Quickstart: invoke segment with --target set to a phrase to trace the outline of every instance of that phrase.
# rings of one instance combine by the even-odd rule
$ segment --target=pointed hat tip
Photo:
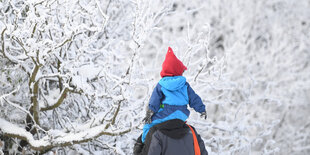
[[[172,48],[169,46],[168,48],[168,52],[173,52]]]

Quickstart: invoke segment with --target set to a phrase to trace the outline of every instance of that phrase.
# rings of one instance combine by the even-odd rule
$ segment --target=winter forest
[[[188,68],[184,75],[191,86],[203,100],[207,110],[208,118],[203,120],[192,108],[188,123],[194,126],[202,137],[210,155],[237,155],[262,154],[267,155],[284,154],[297,155],[310,154],[310,0],[195,0],[191,1],[181,0],[0,0],[0,139],[0,154],[56,154],[63,155],[86,154],[105,154],[126,155],[131,154],[135,140],[142,132],[143,121],[150,96],[160,77],[161,66],[169,45],[173,49],[176,55]]]

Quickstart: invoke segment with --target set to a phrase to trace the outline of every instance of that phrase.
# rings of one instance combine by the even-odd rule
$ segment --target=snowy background
[[[141,134],[143,125],[142,121],[152,90],[160,78],[159,74],[168,46],[172,47],[177,57],[182,60],[188,69],[184,75],[193,88],[207,106],[208,120],[201,119],[193,109],[187,122],[196,128],[202,137],[209,154],[262,154],[266,155],[281,154],[292,154],[297,155],[310,154],[310,30],[310,0],[195,0],[191,1],[179,0],[45,0],[0,0],[0,142],[0,154],[13,154],[21,152],[32,154],[38,152],[48,154],[132,154],[134,140]]]

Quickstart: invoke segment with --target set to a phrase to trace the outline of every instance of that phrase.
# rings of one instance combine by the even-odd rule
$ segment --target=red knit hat
[[[169,47],[168,46],[168,50],[164,61],[162,65],[162,71],[160,73],[161,77],[170,76],[181,76],[183,74],[184,70],[187,70],[187,67],[174,55],[173,50]]]

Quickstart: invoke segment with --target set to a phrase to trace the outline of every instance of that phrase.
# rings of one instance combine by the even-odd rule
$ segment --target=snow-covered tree
[[[102,135],[113,136],[127,133],[140,124],[139,117],[133,114],[141,107],[132,107],[130,102],[133,88],[137,85],[146,86],[146,81],[142,78],[138,81],[133,78],[138,75],[136,65],[139,39],[133,38],[141,36],[133,30],[138,24],[133,23],[135,18],[141,18],[139,14],[135,15],[135,4],[123,1],[114,2],[110,1],[84,1],[80,0],[72,1],[17,1],[1,1],[1,8],[1,113],[1,134],[5,144],[4,150],[15,149],[11,147],[18,147],[21,152],[26,145],[33,150],[45,152],[55,147],[63,147],[90,141]],[[138,30],[144,30],[140,26]],[[129,48],[129,43],[133,49]]]
[[[177,55],[188,68],[184,75],[194,89],[202,98],[207,108],[208,120],[201,119],[193,111],[187,123],[194,125],[204,140],[209,154],[310,154],[310,121],[307,115],[310,109],[310,50],[309,34],[310,26],[310,3],[305,0],[298,1],[280,0],[242,1],[217,0],[210,1],[198,0],[190,1],[138,0],[134,1],[120,0],[44,0],[40,1],[26,0],[0,0],[0,145],[0,149],[5,153],[15,153],[21,151],[25,153],[45,152],[94,154],[131,154],[135,138],[142,132],[144,113],[153,88],[160,78],[159,73],[168,46],[172,47]]]

